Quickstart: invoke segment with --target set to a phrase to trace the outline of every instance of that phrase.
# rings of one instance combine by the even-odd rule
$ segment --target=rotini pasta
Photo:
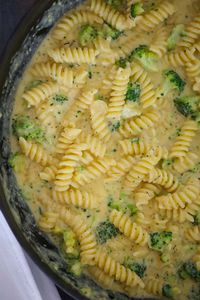
[[[195,165],[198,161],[199,160],[198,155],[192,152],[188,152],[186,156],[175,159],[173,163],[173,167],[177,172],[182,173],[187,172],[185,171],[192,170],[195,166]]]
[[[117,160],[116,165],[111,167],[107,174],[109,176],[106,179],[106,181],[114,181],[118,180],[128,172],[131,168],[135,162],[135,159],[131,156],[125,156],[127,157],[122,157],[118,162]]]
[[[150,50],[157,54],[160,58],[167,52],[167,32],[165,28],[160,28],[156,33],[156,35],[152,42],[150,46]]]
[[[198,128],[196,122],[191,120],[192,121],[188,120],[189,121],[186,121],[181,129],[180,135],[177,138],[174,144],[171,149],[170,154],[169,153],[170,158],[176,158],[185,157],[189,150],[189,148]]]
[[[77,47],[79,48],[61,47],[63,48],[50,49],[48,52],[49,57],[50,57],[57,63],[66,63],[71,64],[69,63],[84,64],[84,63],[91,64],[95,64],[96,62],[96,57],[99,53],[99,51],[92,48],[86,48]]]
[[[185,233],[185,237],[189,240],[191,241],[198,242],[200,241],[200,231],[198,226],[194,226],[193,228],[189,228]]]
[[[189,63],[195,60],[195,54],[194,56],[195,50],[195,48],[188,48],[190,49],[186,49],[169,53],[170,54],[166,54],[164,58],[166,62],[167,63],[173,67],[184,66]]]
[[[146,180],[150,183],[152,183],[157,184],[162,186],[169,192],[174,192],[178,189],[179,185],[179,181],[178,180],[170,171],[157,168],[153,168],[149,173],[146,178]]]
[[[79,136],[79,137],[77,141],[81,143],[86,143],[88,146],[88,148],[93,155],[97,157],[103,158],[105,156],[106,150],[106,145],[102,143],[99,139],[91,135],[84,132]]]
[[[178,45],[181,47],[188,48],[192,46],[196,41],[199,38],[200,34],[200,14],[198,14],[194,19],[186,28],[184,31],[184,35],[182,39],[179,43]]]
[[[141,155],[147,155],[151,147],[151,145],[148,140],[137,138],[139,139],[135,141],[133,138],[133,142],[131,139],[127,139],[119,141],[119,144],[121,148],[123,154],[126,155],[134,155],[132,156]]]
[[[140,207],[144,205],[148,205],[149,201],[159,194],[161,190],[157,185],[149,183],[144,183],[135,191],[134,198],[135,203],[136,201],[136,206],[140,208]]]
[[[107,117],[109,118],[120,119],[125,102],[125,98],[128,84],[130,75],[130,68],[126,68],[126,69],[119,68],[116,73],[111,90],[111,92],[108,107],[108,112]]]
[[[81,133],[81,129],[75,128],[75,124],[67,124],[67,125],[61,132],[58,138],[56,150],[56,152],[61,154],[65,153],[65,152],[69,146],[70,145],[71,145],[80,134]]]
[[[109,217],[110,222],[114,224],[120,231],[122,233],[128,238],[138,244],[143,246],[143,245],[147,244],[148,240],[148,233],[140,226],[135,223],[133,223],[131,219],[128,215],[124,214],[121,212],[114,209],[110,214]]]

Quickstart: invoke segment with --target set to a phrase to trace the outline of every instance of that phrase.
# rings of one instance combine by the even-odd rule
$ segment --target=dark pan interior
[[[75,299],[117,299],[121,300],[130,299],[127,296],[102,289],[84,275],[78,279],[72,276],[69,271],[64,258],[57,247],[52,242],[47,235],[40,231],[36,224],[33,216],[17,185],[16,179],[8,163],[11,152],[9,139],[10,131],[11,116],[13,107],[14,96],[18,82],[27,64],[30,60],[35,51],[58,18],[66,11],[78,5],[83,0],[59,0],[57,1],[49,0],[38,1],[19,26],[9,43],[5,51],[5,56],[1,59],[0,78],[0,91],[2,91],[0,102],[0,111],[2,115],[0,123],[0,206],[12,230],[23,247],[40,268],[58,284],[64,291]],[[84,287],[90,287],[93,291],[92,295],[87,295],[87,298],[79,293],[79,290]]]

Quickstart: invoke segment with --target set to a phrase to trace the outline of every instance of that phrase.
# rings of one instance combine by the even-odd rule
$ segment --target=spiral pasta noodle
[[[60,40],[61,40],[67,36],[65,35],[77,25],[91,24],[95,23],[102,24],[103,22],[102,18],[101,18],[94,13],[88,10],[79,10],[81,11],[76,11],[73,13],[69,15],[64,16],[59,22],[55,28],[52,34],[55,39]]]
[[[80,185],[85,185],[83,184],[89,183],[96,179],[100,178],[102,175],[107,173],[110,168],[114,165],[115,165],[115,160],[105,157],[105,158],[94,161],[90,164],[80,173],[76,173],[74,177],[75,182],[76,182]]]
[[[22,152],[26,157],[30,158],[30,160],[34,161],[42,166],[45,166],[52,163],[52,158],[41,145],[35,144],[27,141],[22,137],[20,137],[19,140],[19,144]]]
[[[188,48],[190,49],[186,49],[169,53],[170,54],[166,54],[164,58],[166,62],[167,63],[172,66],[176,68],[177,67],[181,66],[185,66],[186,64],[191,62],[195,60],[195,54],[194,56],[195,50],[195,48]]]
[[[200,271],[200,249],[199,247],[196,253],[193,257],[192,260],[196,263],[198,271],[199,269]]]
[[[165,28],[161,28],[156,32],[156,36],[153,40],[151,44],[149,49],[155,53],[161,58],[167,51],[167,32]]]
[[[156,156],[150,156],[152,157],[147,156],[142,158],[132,167],[132,168],[130,172],[126,175],[124,183],[126,187],[130,188],[131,190],[135,190],[136,187],[143,181],[145,177],[154,167],[158,162],[158,160]]]
[[[108,127],[106,117],[108,109],[106,103],[100,100],[94,101],[90,108],[91,114],[91,124],[94,132],[100,139],[105,141],[107,143],[111,136],[111,133]]]
[[[42,180],[49,181],[53,181],[55,178],[57,171],[57,167],[53,165],[49,166],[48,166],[44,168],[42,172],[39,173],[39,175]]]
[[[53,107],[50,105],[49,101],[44,101],[35,108],[35,113],[39,121],[45,126],[47,126],[49,124],[53,124],[55,120],[54,111]]]
[[[85,151],[84,151],[81,158],[80,159],[80,163],[84,165],[88,165],[92,162],[93,162],[95,158],[91,152],[89,151],[91,150],[87,150]],[[80,168],[80,172],[81,170],[81,169],[85,167],[81,166],[77,168]]]
[[[131,168],[135,162],[135,160],[131,155],[123,157],[118,161],[117,160],[116,165],[111,167],[107,174],[109,176],[106,179],[106,181],[114,181],[118,180],[128,172]]]
[[[185,237],[190,241],[195,242],[199,242],[200,240],[200,231],[198,226],[194,226],[193,228],[189,228],[185,233]]]
[[[105,273],[100,269],[98,267],[92,266],[93,267],[89,267],[89,272],[94,279],[99,283],[105,287],[108,287],[113,284],[114,278],[110,276]]]
[[[139,140],[135,142],[130,139],[126,139],[119,141],[119,144],[124,155],[134,155],[132,156],[141,155],[147,155],[151,147],[151,145],[147,140],[138,138],[140,139]]]
[[[136,206],[139,207],[144,205],[148,205],[149,201],[159,194],[161,190],[157,185],[149,183],[143,183],[141,187],[140,187],[136,190],[134,195],[134,199],[136,203]]]
[[[194,168],[199,159],[197,154],[196,154],[192,152],[188,152],[186,156],[182,157],[179,158],[174,160],[173,164],[173,168],[179,173],[183,173]]]
[[[185,157],[189,150],[192,140],[194,137],[197,131],[198,127],[196,122],[191,120],[187,120],[189,121],[186,121],[181,129],[180,135],[177,138],[174,144],[171,149],[170,154],[169,153],[170,158],[176,158]]]
[[[38,86],[27,91],[22,95],[22,98],[27,102],[29,106],[38,106],[40,103],[41,102],[53,95],[57,93],[59,93],[59,87],[56,83],[52,82],[48,82],[46,83],[42,83]]]
[[[88,148],[93,155],[97,157],[103,158],[104,157],[106,152],[106,148],[107,148],[105,144],[99,139],[98,138],[91,135],[83,132],[80,136],[79,136],[77,141],[81,143],[86,143],[88,146]]]
[[[83,63],[91,64],[95,64],[96,62],[96,57],[99,53],[99,51],[92,48],[88,48],[86,47],[82,48],[80,47],[76,48],[64,47],[60,47],[62,48],[51,49],[48,51],[48,55],[57,63],[70,63],[85,64]]]
[[[157,168],[153,168],[149,173],[146,178],[146,180],[150,183],[152,183],[157,184],[162,186],[169,192],[174,192],[178,189],[179,185],[179,181],[178,180],[170,171]]]
[[[142,16],[138,21],[137,23],[136,23],[140,30],[147,31],[149,31],[153,29],[158,25],[161,23],[170,16],[174,14],[175,12],[175,10],[174,5],[167,1],[163,1],[155,10],[152,10],[142,15]]]
[[[95,259],[95,262],[98,268],[111,277],[127,286],[131,286],[133,287],[138,285],[142,287],[144,287],[144,285],[141,279],[133,272],[130,269],[126,268],[118,262],[114,260],[111,256],[108,255],[100,249],[97,252]]]
[[[40,217],[39,222],[39,226],[43,231],[47,232],[51,232],[54,228],[56,225],[58,218],[58,213],[53,212],[49,212],[47,211]]]
[[[182,39],[178,44],[180,47],[189,48],[193,45],[200,36],[200,14],[198,14],[194,19],[186,28],[184,32],[184,35]]]
[[[163,292],[163,282],[159,279],[152,279],[154,278],[150,279],[146,282],[145,286],[145,290],[151,294],[156,295],[162,296],[163,295],[162,290]]]
[[[187,63],[186,66],[186,73],[188,77],[191,81],[195,82],[196,77],[200,76],[200,60],[196,58],[194,60]]]
[[[81,156],[82,156],[82,151],[87,149],[87,145],[85,144],[72,144],[67,150],[62,158],[62,159],[59,164],[58,167],[54,183],[55,185],[55,190],[58,191],[65,191],[69,189],[70,185],[71,185],[73,184],[72,180],[73,174]]]
[[[79,108],[84,110],[89,109],[94,100],[94,97],[97,92],[97,89],[87,89],[89,90],[83,89],[80,96],[78,98],[76,102],[76,106]]]
[[[105,21],[111,25],[119,30],[123,30],[130,26],[129,25],[124,15],[120,13],[109,5],[104,2],[101,0],[92,0],[91,3],[90,9],[95,13],[101,17]]]
[[[64,127],[59,136],[57,141],[56,152],[60,154],[66,153],[65,152],[69,146],[70,145],[73,143],[80,134],[81,133],[81,129],[75,128],[75,124],[66,124],[68,125]]]
[[[143,108],[146,108],[153,105],[156,101],[156,93],[154,87],[148,74],[140,65],[134,62],[134,63],[131,64],[131,77],[135,82],[139,82],[139,83],[141,86],[140,102]]]
[[[156,200],[158,201],[160,210],[161,209],[172,209],[185,208],[187,204],[190,204],[196,200],[199,194],[199,188],[197,184],[187,184],[186,186],[179,190],[171,194],[169,192],[169,194],[157,197]]]
[[[125,120],[123,124],[119,130],[122,135],[126,138],[127,138],[133,135],[137,135],[142,132],[142,131],[152,127],[159,121],[160,114],[159,113],[157,109],[151,108],[143,113],[141,116],[134,118],[129,119],[131,120]]]
[[[125,98],[128,84],[130,75],[130,68],[126,68],[126,69],[119,68],[116,73],[115,77],[113,81],[108,107],[108,112],[107,117],[110,118],[120,119],[125,102]]]
[[[114,209],[113,209],[109,216],[109,218],[110,222],[114,224],[120,231],[122,233],[128,238],[133,241],[137,244],[144,246],[148,241],[148,233],[140,226],[135,223],[133,223],[131,219],[128,215]]]
[[[86,209],[91,209],[96,207],[94,197],[92,194],[85,191],[82,191],[74,189],[70,189],[67,191],[61,192],[54,190],[52,192],[52,197],[53,201],[57,202],[61,204],[73,205],[77,207],[80,207]]]

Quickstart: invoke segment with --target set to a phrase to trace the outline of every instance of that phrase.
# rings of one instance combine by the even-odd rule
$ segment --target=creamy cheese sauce
[[[126,284],[126,280],[116,278],[116,273],[100,266],[97,258],[84,264],[81,249],[81,237],[75,232],[80,244],[79,257],[73,260],[82,265],[82,271],[92,277],[103,287],[123,292],[131,296],[147,296],[151,295],[183,300],[190,299],[194,300],[200,298],[200,205],[199,190],[193,198],[190,193],[185,196],[184,188],[192,182],[196,190],[199,188],[200,170],[199,125],[198,120],[180,113],[174,103],[174,99],[186,96],[196,96],[200,104],[200,90],[194,88],[194,80],[198,80],[199,72],[196,79],[190,76],[187,68],[191,61],[172,64],[168,58],[172,53],[186,50],[180,44],[186,35],[188,26],[200,13],[200,1],[177,0],[164,2],[174,6],[174,12],[157,25],[148,30],[142,30],[140,25],[147,14],[158,7],[163,2],[157,1],[141,1],[144,11],[135,20],[136,26],[127,26],[119,37],[115,39],[103,37],[104,43],[108,42],[110,49],[107,53],[96,47],[98,52],[95,63],[69,62],[63,61],[62,67],[74,72],[75,76],[71,86],[59,82],[58,78],[41,75],[43,63],[54,63],[49,50],[64,47],[83,47],[80,42],[80,33],[87,22],[80,22],[67,30],[61,39],[57,37],[55,31],[60,21],[55,26],[36,52],[22,77],[16,93],[13,115],[15,121],[19,116],[29,116],[29,121],[34,122],[45,133],[42,141],[23,135],[25,128],[15,129],[11,139],[12,153],[20,153],[20,162],[12,157],[11,161],[20,187],[39,225],[63,248],[63,234],[72,227],[59,216],[52,225],[48,213],[55,213],[54,204],[64,207],[85,222],[96,241],[96,249],[105,252],[111,258],[139,277],[144,284]],[[121,71],[130,69],[128,82],[139,82],[141,90],[139,100],[127,99],[128,83],[124,88],[120,101],[122,101],[120,115],[106,116],[103,120],[110,135],[108,139],[104,139],[93,123],[92,114],[93,109],[98,119],[98,111],[93,108],[95,102],[109,110],[115,81],[122,85],[123,78],[116,75],[120,67],[114,63],[121,57],[126,59],[126,68]],[[161,27],[166,34],[162,57],[156,57],[157,70],[152,71],[136,58],[130,59],[130,52],[140,45],[152,46],[154,37],[159,39]],[[111,219],[113,211],[124,214],[132,224],[138,225],[146,242],[138,242],[129,223],[115,223],[117,233],[103,242],[99,241],[97,231],[100,223]],[[100,144],[106,147],[105,155],[99,156],[91,151],[91,146],[86,140],[81,142],[78,136],[65,144],[65,149],[61,154],[57,151],[60,137],[64,128],[71,129],[72,127],[97,138]],[[95,209],[67,203],[61,204],[52,197],[52,191],[64,193],[68,190],[75,190],[91,193]],[[82,150],[72,170],[71,182],[57,184],[64,157],[71,146],[86,143],[87,149]],[[126,138],[133,147],[138,147],[139,143],[144,141],[151,146],[145,153],[131,153],[128,158],[136,159],[116,179],[112,177],[113,172],[112,158],[118,170],[120,158],[127,159],[128,155],[122,151],[120,144]],[[137,64],[151,80],[155,99],[150,107],[145,108],[140,101],[144,87],[140,79],[134,80],[134,69]],[[159,120],[153,118],[153,126],[142,130],[123,134],[123,130],[131,119],[135,121],[152,108],[159,114]],[[185,83],[182,91],[171,88],[165,96],[158,96],[158,90],[162,89],[164,82],[164,70],[174,70]],[[194,135],[185,150],[175,156],[171,155],[174,144],[183,135],[181,129],[190,119],[195,128]],[[171,192],[163,183],[148,181],[148,173],[155,168],[169,173],[177,182],[177,187]],[[175,46],[175,50],[167,51],[167,39],[177,24],[185,25],[181,37]],[[149,191],[138,200],[135,195],[149,182],[159,190],[146,203],[142,203]],[[171,233],[171,239],[165,243],[161,249],[156,248],[152,241],[153,233],[164,233]],[[38,92],[44,81],[48,84],[53,81],[59,88],[59,92],[51,93],[41,102],[43,92]],[[96,92],[85,110],[77,104],[81,94],[95,88]],[[38,148],[30,153],[33,144],[45,150],[53,159],[44,165],[38,157]],[[200,51],[194,46],[200,39],[200,16],[197,22],[198,34],[194,41],[188,49],[195,49],[194,58],[200,63]],[[155,160],[157,146],[161,146],[161,157],[149,167],[138,165],[143,158]],[[51,180],[44,180],[41,173],[46,172],[45,166],[57,168]],[[112,164],[104,171],[94,164],[102,161],[106,158]],[[177,202],[175,207],[165,204],[171,195],[175,199],[178,193],[182,202]],[[124,48],[125,42],[130,40],[132,50],[128,53],[117,55]],[[89,21],[90,25],[95,27],[96,32],[102,32],[103,24]],[[129,15],[129,22],[133,22],[127,8],[127,4],[123,4],[120,14]],[[82,178],[95,168],[91,179],[80,184]],[[86,2],[75,10],[83,11],[89,8],[92,2]],[[33,104],[25,97],[28,93],[39,100]],[[185,213],[189,210],[190,219],[180,220],[180,215]],[[85,47],[95,49],[95,41],[85,43]],[[81,159],[85,154],[91,154],[91,163]],[[76,82],[76,76],[85,73],[82,82]],[[37,64],[41,65],[40,72],[32,74]],[[20,141],[23,137],[28,143],[26,150]],[[96,267],[102,274],[101,280],[95,275]],[[181,163],[187,165],[182,172],[177,168]],[[189,162],[184,159],[190,154],[194,155]],[[118,1],[107,1],[115,6]],[[41,117],[41,110],[47,113]],[[65,257],[69,260],[68,249]],[[74,10],[67,13],[68,18]],[[111,281],[107,282],[107,277],[111,277]],[[46,107],[42,108],[43,103],[47,103]],[[145,271],[141,274],[141,266]],[[133,170],[138,174],[134,177]],[[139,177],[139,183],[134,185]],[[106,81],[109,86],[105,89]],[[140,267],[140,272],[135,266]],[[106,17],[102,22],[106,23]],[[62,99],[59,103],[59,95]],[[20,167],[15,164],[20,163]]]

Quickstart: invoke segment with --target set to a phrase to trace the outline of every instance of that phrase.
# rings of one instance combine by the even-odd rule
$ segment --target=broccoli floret
[[[114,40],[115,40],[121,35],[122,35],[123,32],[116,29],[107,24],[104,24],[102,31],[99,31],[98,34],[103,36],[105,38],[110,37]]]
[[[58,94],[54,96],[53,99],[55,101],[62,104],[66,101],[68,101],[68,97],[60,94],[58,96]]]
[[[70,272],[76,276],[77,277],[79,277],[82,273],[82,266],[80,262],[79,261],[75,261],[72,265],[70,269]]]
[[[162,293],[164,297],[169,298],[173,298],[173,290],[170,284],[164,284],[162,288]]]
[[[172,232],[164,231],[160,232],[156,232],[150,233],[150,240],[151,248],[158,251],[163,251],[164,247],[169,244],[172,240]]]
[[[125,100],[131,101],[134,102],[138,101],[140,97],[141,91],[140,84],[136,82],[134,83],[129,82],[128,84],[127,91],[125,96]]]
[[[17,152],[13,154],[12,155],[9,160],[9,164],[13,169],[16,172],[21,172],[23,171],[25,167],[25,163],[26,161],[24,155],[21,154]]]
[[[17,115],[13,120],[12,125],[13,134],[17,137],[23,137],[27,140],[33,140],[40,143],[44,141],[45,137],[43,130],[28,116],[21,115]]]
[[[137,2],[131,5],[131,17],[134,18],[143,13],[144,11],[142,3]]]
[[[119,198],[121,199],[117,200],[109,199],[108,203],[108,207],[112,208],[110,209],[115,209],[119,211],[122,211],[124,213],[129,213],[131,216],[136,214],[138,209],[137,208],[135,205],[136,204],[128,203],[125,201],[127,200],[121,197]]]
[[[178,272],[178,274],[181,279],[185,279],[190,278],[196,281],[200,282],[200,270],[199,272],[196,266],[193,262],[189,261],[188,261],[184,263],[183,263],[179,269]]]
[[[132,271],[136,273],[139,277],[143,278],[144,276],[144,274],[146,270],[146,266],[143,261],[143,263],[141,263],[135,262],[131,257],[127,257],[124,262],[124,266],[128,268]]]
[[[127,60],[128,59],[124,58],[121,57],[120,59],[115,62],[115,63],[118,67],[123,68],[125,69],[127,65]]]
[[[153,52],[149,50],[148,46],[144,45],[140,45],[140,46],[134,49],[131,53],[129,57],[129,60],[132,61],[133,59],[134,58],[138,60],[144,67],[145,68],[151,71],[158,71],[158,55]]]
[[[81,45],[84,46],[93,41],[97,36],[97,31],[95,27],[88,24],[85,25],[80,28],[79,39]]]
[[[77,240],[75,235],[71,229],[66,229],[63,234],[64,250],[68,257],[72,258],[76,258],[79,257],[79,253],[78,249]]]
[[[170,34],[170,35],[167,41],[167,48],[169,51],[174,49],[180,38],[183,35],[184,31],[184,25],[182,24],[178,24],[180,25],[175,26]]]
[[[43,81],[39,80],[34,80],[32,81],[27,85],[25,89],[26,91],[36,87],[43,83]]]
[[[168,70],[164,71],[164,82],[162,86],[159,91],[161,96],[165,96],[167,93],[173,90],[177,90],[180,94],[183,91],[186,83],[183,80],[175,71],[171,70]]]
[[[106,243],[107,240],[117,236],[119,232],[119,231],[113,224],[108,221],[103,221],[105,222],[101,222],[96,228],[96,237],[99,244],[103,244]]]
[[[195,119],[197,117],[198,113],[198,106],[200,101],[200,97],[198,96],[182,96],[184,97],[179,97],[175,99],[174,98],[174,103],[177,110],[186,117],[190,117]]]
[[[200,225],[200,211],[194,216],[194,220],[193,225],[197,226]]]

